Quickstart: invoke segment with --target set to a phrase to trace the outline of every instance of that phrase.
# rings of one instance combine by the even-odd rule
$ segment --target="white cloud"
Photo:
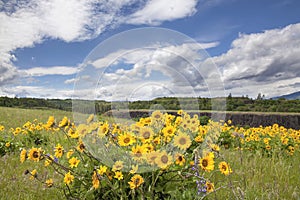
[[[219,44],[213,43],[202,44],[189,42],[176,45],[172,44],[156,44],[142,48],[124,49],[111,53],[106,56],[94,61],[89,64],[95,67],[94,70],[87,68],[81,73],[85,74],[89,72],[95,88],[96,82],[99,89],[99,98],[106,99],[122,100],[150,99],[160,96],[200,96],[208,95],[217,96],[221,95],[222,90],[222,86],[221,78],[217,76],[217,68],[213,64],[205,59],[209,56],[203,51],[203,47],[210,48]],[[84,81],[79,81],[77,85],[79,89],[92,87]],[[215,90],[208,94],[208,89],[214,89],[219,91],[217,95]],[[101,78],[97,77],[100,73]]]
[[[92,78],[88,75],[82,75],[82,76],[74,78],[68,79],[63,82],[66,84],[73,84],[77,82],[78,81],[82,80],[86,82],[87,82]]]
[[[173,1],[167,0],[149,0],[143,9],[139,10],[131,15],[126,19],[126,22],[130,24],[159,24],[163,21],[169,21],[193,15],[196,11],[197,0],[171,0]]]
[[[259,91],[258,89],[268,93],[270,97],[275,96],[271,93],[276,93],[278,82],[291,80],[300,76],[300,23],[298,24],[293,24],[280,29],[267,30],[261,33],[251,34],[240,34],[239,38],[233,41],[231,49],[223,55],[212,58],[215,63],[219,66],[222,72],[226,87],[230,89],[235,93],[242,93],[242,91],[252,87],[253,91],[245,92],[243,93],[255,97]]]
[[[73,84],[79,79],[73,78],[72,79],[68,79],[63,82],[66,84]]]
[[[11,60],[14,60],[15,58],[14,56],[8,53],[4,52],[0,52],[0,86],[4,85],[8,83],[11,83],[14,79],[18,77],[18,74],[17,69],[15,66],[11,65]]]
[[[0,15],[0,71],[6,72],[4,76],[1,73],[0,86],[12,80],[18,76],[18,72],[17,67],[13,65],[14,51],[19,48],[32,47],[38,43],[40,43],[49,38],[59,39],[67,42],[76,41],[80,41],[96,37],[109,28],[113,28],[122,23],[127,23],[128,15],[125,10],[132,6],[139,5],[138,10],[140,9],[145,11],[145,15],[137,11],[128,17],[134,19],[135,23],[139,23],[139,18],[142,19],[144,15],[146,18],[151,17],[148,12],[150,8],[159,8],[162,13],[169,13],[162,10],[162,6],[167,2],[172,7],[173,11],[169,14],[153,18],[154,21],[172,20],[188,16],[195,12],[196,1],[149,1],[145,4],[139,0],[112,0],[108,1],[88,0],[31,0],[22,0],[20,1],[0,1],[1,10]],[[164,9],[171,9],[168,6]]]
[[[186,88],[191,86],[193,91],[210,96],[207,91],[222,95],[222,81],[216,81],[219,77],[218,70],[212,70],[214,62],[221,72],[221,76],[228,94],[230,92],[234,95],[248,95],[255,98],[258,93],[262,93],[269,97],[277,96],[281,94],[291,93],[300,90],[295,86],[299,86],[300,68],[300,24],[295,24],[279,29],[267,30],[261,33],[247,34],[240,34],[239,38],[233,41],[230,49],[222,55],[202,60],[193,60],[198,54],[199,46],[190,44],[184,44],[176,46],[172,45],[156,49],[147,49],[137,50],[131,53],[126,52],[125,50],[109,55],[101,61],[106,60],[105,64],[110,63],[114,60],[118,64],[123,62],[127,64],[132,64],[132,68],[128,69],[121,69],[111,72],[106,72],[103,79],[108,83],[106,87],[111,84],[121,83],[128,84],[136,82],[136,87],[138,86],[137,82],[142,80],[147,81],[152,72],[158,72],[162,75],[160,79],[156,80],[159,85],[163,79],[168,82],[163,84],[172,91],[177,91],[178,95],[183,94],[187,91]],[[128,86],[119,91],[119,94],[128,94]],[[97,65],[101,65],[100,61]],[[152,93],[148,91],[148,95]],[[166,95],[164,92],[160,94]]]
[[[14,97],[16,96],[21,97],[25,97],[44,98],[61,98],[59,99],[71,98],[73,95],[73,90],[70,90],[53,88],[38,86],[16,86],[12,87],[4,87],[0,88],[0,96],[5,96]]]
[[[54,75],[70,75],[75,74],[78,72],[78,68],[74,67],[64,66],[52,66],[50,67],[36,67],[24,70],[19,70],[19,73],[23,75],[24,76],[37,76]]]

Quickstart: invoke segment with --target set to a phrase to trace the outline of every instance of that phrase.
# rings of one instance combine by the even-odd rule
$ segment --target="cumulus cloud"
[[[1,74],[0,85],[3,85],[17,77],[18,73],[17,67],[13,65],[14,57],[13,52],[17,49],[27,47],[33,47],[36,43],[41,43],[49,38],[62,40],[68,42],[77,41],[81,41],[93,38],[110,28],[114,28],[120,24],[129,22],[132,18],[132,23],[138,24],[143,23],[144,18],[151,18],[155,21],[161,22],[167,20],[172,20],[188,16],[195,12],[196,1],[175,1],[171,3],[173,11],[172,14],[156,16],[154,19],[152,14],[146,11],[152,8],[157,8],[163,13],[168,13],[169,7],[162,7],[167,1],[154,1],[150,0],[146,2],[139,0],[113,0],[109,1],[87,0],[70,0],[66,1],[62,0],[21,0],[19,1],[0,1],[0,71],[5,73],[5,75]],[[146,10],[144,15],[139,10]]]
[[[177,95],[185,94],[186,91],[198,93],[208,96],[213,92],[222,96],[222,83],[229,94],[229,91],[235,95],[248,95],[255,98],[258,93],[262,93],[269,97],[278,96],[282,94],[292,93],[299,90],[300,74],[300,23],[276,29],[268,30],[260,33],[246,34],[240,34],[238,38],[233,41],[230,49],[222,55],[210,58],[204,58],[201,60],[193,60],[198,57],[199,46],[189,43],[178,45],[171,45],[155,49],[140,49],[126,54],[125,50],[111,54],[106,57],[94,62],[95,66],[104,66],[107,64],[131,64],[131,67],[108,71],[103,76],[106,83],[117,83],[116,81],[127,84],[131,83],[137,86],[134,82],[152,80],[150,74],[153,72],[157,78],[156,83],[160,84],[162,80],[167,81],[162,84],[164,88],[168,88],[171,91],[177,91]],[[152,90],[156,95],[159,91],[154,87],[147,87],[147,94],[150,95]],[[119,92],[124,94],[128,93],[130,86],[122,88]],[[221,74],[223,83],[217,81]],[[215,63],[219,70],[212,70]],[[162,96],[170,94],[165,92],[161,92]],[[156,72],[160,72],[160,76],[157,75]],[[192,86],[192,90],[188,90]]]
[[[14,56],[9,54],[9,53],[4,52],[0,52],[0,86],[4,85],[11,82],[16,78],[18,77],[18,75],[17,68],[11,64],[11,60],[15,60],[15,58]],[[1,41],[1,37],[0,39]]]
[[[83,74],[90,73],[91,77],[96,76],[90,80],[94,80],[94,88],[97,82],[100,91],[98,97],[104,99],[127,100],[146,99],[151,99],[160,96],[190,96],[209,95],[216,96],[216,90],[222,91],[222,84],[220,75],[215,65],[211,61],[207,60],[208,56],[203,48],[208,48],[215,47],[219,43],[211,43],[201,44],[194,42],[184,42],[179,44],[172,44],[166,43],[159,45],[155,44],[142,48],[124,49],[111,53],[104,57],[97,59],[92,62],[88,61],[89,65],[94,66],[94,70],[90,70],[90,68],[86,68]],[[79,82],[78,87],[88,88],[92,85],[87,85],[85,81]],[[214,90],[211,94],[208,91],[209,89]],[[101,75],[100,79],[96,74]],[[220,92],[218,95],[222,96]]]
[[[300,77],[300,23],[296,24],[292,24],[280,29],[267,30],[261,33],[249,34],[242,34],[235,40],[232,43],[231,49],[223,55],[212,58],[222,72],[224,82],[226,87],[230,89],[241,90],[246,88],[250,88],[254,89],[251,93],[252,97],[259,92],[258,89],[272,97],[276,92],[278,84],[285,81],[291,81]],[[293,88],[289,88],[290,91]]]
[[[25,97],[44,98],[59,98],[63,99],[70,98],[73,96],[73,90],[60,89],[47,87],[47,88],[40,86],[16,86],[14,87],[4,87],[0,88],[0,95],[3,96],[15,97],[16,96],[21,97]]]
[[[148,1],[143,9],[139,10],[128,17],[126,21],[131,24],[151,24],[155,25],[159,24],[163,21],[168,21],[193,15],[196,11],[197,0],[184,0],[186,1],[178,0],[169,1],[167,0],[152,0]]]
[[[76,74],[78,70],[76,67],[62,66],[52,66],[50,67],[37,67],[31,68],[24,70],[19,70],[19,73],[23,75],[24,76],[37,76],[54,75],[69,75]]]

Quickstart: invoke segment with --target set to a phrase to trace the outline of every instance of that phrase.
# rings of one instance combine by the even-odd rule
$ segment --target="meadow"
[[[200,125],[198,118],[179,111],[179,117],[168,115],[155,111],[152,116],[139,119],[132,125],[122,121],[123,125],[115,125],[111,118],[100,117],[100,123],[91,116],[86,123],[75,127],[72,123],[72,113],[58,110],[36,110],[0,107],[0,138],[1,148],[0,167],[1,171],[0,182],[0,199],[176,199],[300,199],[299,177],[300,163],[300,130],[287,129],[276,124],[268,127],[246,128],[232,126],[230,121],[226,122],[213,122],[209,125]],[[91,144],[105,142],[107,149],[114,159],[105,158],[103,152]],[[117,155],[119,148],[126,150],[129,154]],[[156,155],[155,160],[147,160],[149,156]],[[135,160],[126,166],[126,159]],[[146,171],[150,168],[156,170]],[[168,161],[164,163],[165,157]]]

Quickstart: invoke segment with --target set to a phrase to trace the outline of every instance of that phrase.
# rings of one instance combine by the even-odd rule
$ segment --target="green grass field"
[[[226,159],[231,165],[233,172],[228,181],[226,188],[221,189],[213,195],[209,195],[207,199],[273,199],[300,199],[300,180],[299,176],[300,166],[300,156],[298,151],[291,157],[276,155],[268,157],[262,155],[258,153],[254,154],[248,151],[226,150],[222,150],[223,154]],[[7,154],[0,158],[0,167],[1,171],[0,182],[0,199],[53,199],[64,199],[63,192],[55,187],[47,188],[35,180],[29,180],[28,175],[23,174],[27,170],[32,170],[32,163],[28,162],[20,164],[19,157],[19,150],[14,153]],[[0,125],[7,127],[15,127],[22,126],[25,122],[37,119],[44,122],[47,121],[49,115],[53,115],[60,120],[63,116],[72,117],[72,113],[55,110],[34,110],[10,108],[6,108],[0,107]],[[42,163],[38,169],[41,179],[46,179],[47,172]],[[218,176],[216,176],[214,182],[218,186]],[[50,138],[53,140],[63,140],[63,138]]]
[[[4,125],[7,127],[11,127],[15,128],[16,127],[21,126],[28,121],[33,121],[34,119],[38,119],[39,121],[46,122],[49,116],[53,115],[54,116],[58,119],[60,119],[65,116],[72,119],[72,113],[70,112],[59,110],[54,110],[56,109],[50,110],[28,109],[10,108],[6,107],[0,107],[0,124]]]
[[[14,200],[23,199],[63,199],[63,195],[59,189],[53,188],[47,189],[41,184],[37,182],[29,180],[28,175],[23,174],[27,170],[32,170],[30,163],[26,163],[20,164],[19,157],[19,150],[18,152],[6,155],[0,158],[0,167],[1,171],[0,182],[0,186],[1,190],[0,195],[0,199],[10,199]],[[49,116],[52,115],[59,119],[65,116],[72,117],[72,113],[58,110],[38,110],[24,109],[12,108],[0,107],[0,124],[6,127],[11,127],[15,128],[21,126],[28,121],[32,121],[37,118],[39,121],[46,122]],[[46,172],[42,166],[37,170],[42,173],[46,174]]]

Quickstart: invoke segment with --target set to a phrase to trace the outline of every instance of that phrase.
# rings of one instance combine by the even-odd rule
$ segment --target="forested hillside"
[[[95,109],[98,114],[104,113],[112,109],[116,110],[121,109],[128,109],[132,110],[139,109],[150,109],[177,110],[181,109],[188,110],[216,110],[260,112],[300,112],[300,100],[287,100],[283,98],[277,99],[264,99],[260,97],[256,99],[252,99],[247,97],[233,97],[229,96],[226,98],[201,98],[203,97],[195,98],[184,98],[168,97],[158,98],[148,101],[136,101],[132,102],[128,101],[108,102],[99,100],[95,101],[80,100],[80,107],[77,111],[86,111],[89,109]],[[70,111],[72,110],[72,99],[67,99],[63,100],[59,99],[48,99],[26,98],[18,98],[0,97],[0,106],[8,107],[29,108],[45,109],[46,108]],[[90,106],[92,102],[95,106],[95,108]]]

